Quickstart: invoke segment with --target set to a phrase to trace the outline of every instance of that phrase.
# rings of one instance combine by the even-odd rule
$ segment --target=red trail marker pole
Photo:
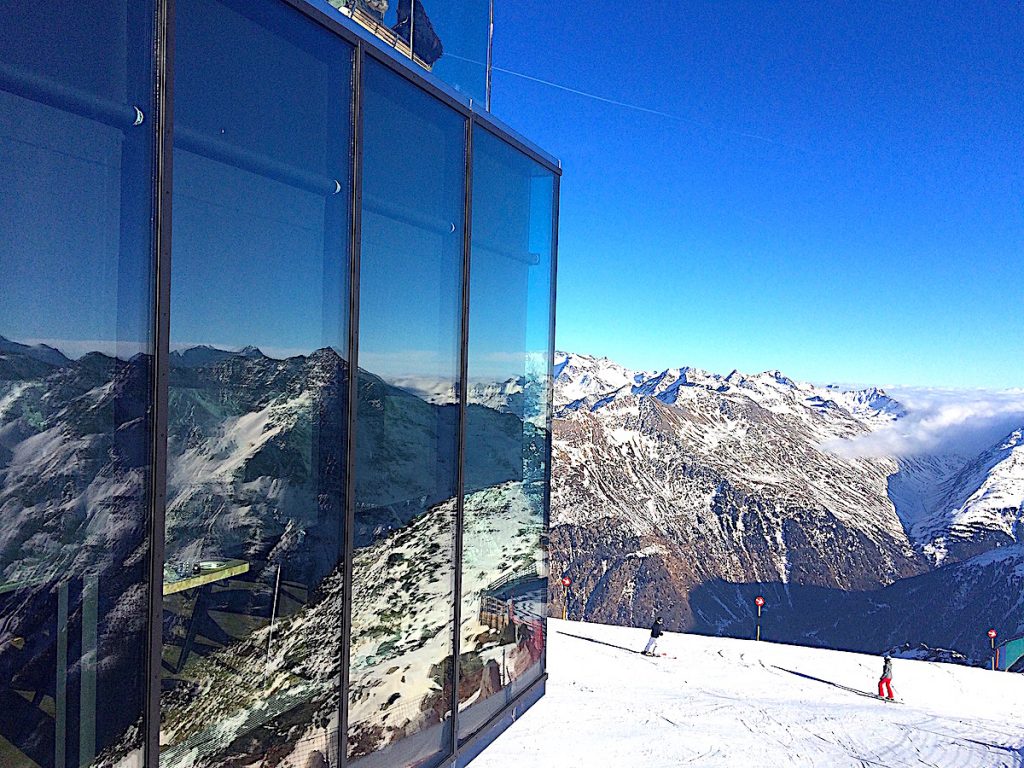
[[[567,620],[567,608],[569,591],[572,581],[570,577],[565,576],[561,580],[563,588],[563,614],[562,616],[563,620]]]
[[[992,671],[997,671],[997,655],[994,642],[997,636],[997,631],[993,628],[988,630],[987,635],[990,640],[992,652]]]
[[[755,604],[757,607],[756,641],[760,641],[761,637],[761,619],[762,609],[765,604],[765,599],[761,596],[757,596],[755,599]]]

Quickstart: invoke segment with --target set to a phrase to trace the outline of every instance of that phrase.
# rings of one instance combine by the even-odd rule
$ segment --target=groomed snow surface
[[[686,766],[790,767],[861,766],[956,768],[1024,765],[1024,676],[929,662],[893,660],[893,685],[899,705],[879,701],[873,696],[882,667],[881,657],[769,643],[665,633],[657,649],[669,656],[652,659],[639,654],[649,636],[646,630],[550,620],[547,694],[475,761],[472,768],[507,768],[511,766],[556,766],[560,768],[671,768]]]

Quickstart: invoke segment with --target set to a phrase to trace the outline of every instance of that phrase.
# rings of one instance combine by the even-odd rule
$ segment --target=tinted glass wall
[[[550,358],[554,175],[486,130],[476,126],[473,137],[472,248],[468,340],[468,392],[464,460],[465,509],[463,526],[459,736],[466,739],[541,674],[546,631],[547,553],[545,547],[550,429]]]
[[[363,84],[362,229],[360,258],[359,373],[355,444],[355,497],[351,665],[349,691],[349,755],[365,764],[393,767],[423,765],[450,749],[451,677],[455,528],[459,435],[459,387],[466,164],[466,119],[380,64],[368,63]]]
[[[177,0],[176,33],[173,253],[168,423],[168,480],[165,534],[161,766],[250,765],[268,753],[300,763],[336,751],[340,690],[346,436],[352,46],[283,4],[237,0]]]
[[[154,129],[151,6],[141,0],[94,2],[7,0],[0,5],[0,289],[0,764],[7,768],[80,766],[115,746],[127,754],[141,743],[147,649],[148,499],[152,360],[152,164]]]
[[[462,745],[543,674],[543,536],[546,514],[553,166],[445,93],[362,39],[352,26],[283,0],[36,3],[0,3],[0,554],[0,767],[5,768],[337,768],[341,765],[427,767],[466,759],[490,736]]]

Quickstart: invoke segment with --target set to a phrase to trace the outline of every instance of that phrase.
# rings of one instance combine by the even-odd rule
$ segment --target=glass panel
[[[378,64],[367,61],[364,88],[363,200],[359,332],[359,384],[356,445],[353,616],[351,659],[349,752],[361,765],[397,768],[428,765],[449,748],[453,627],[453,559],[459,411],[458,388],[464,223],[465,119]]]
[[[464,456],[465,492],[459,704],[460,739],[468,737],[541,674],[546,627],[547,556],[545,547],[547,466],[549,459],[550,346],[553,192],[553,175],[486,131],[477,127],[474,132],[467,425]]]
[[[490,32],[490,0],[328,0],[330,4],[362,26],[401,56],[413,58],[418,65],[432,72],[456,90],[482,103],[486,96],[486,65]],[[410,48],[410,36],[415,42]]]
[[[352,48],[278,0],[177,0],[172,297],[161,748],[161,767],[330,765],[336,761],[343,617],[342,582],[347,386],[347,295],[351,133]]]
[[[147,649],[147,529],[150,464],[152,241],[153,117],[152,6],[139,0],[98,2],[7,0],[0,5],[0,308],[0,765],[6,768],[141,764],[141,729]]]
[[[474,99],[483,107],[486,97],[486,65],[488,52],[490,0],[416,0],[413,32],[416,54],[421,60],[431,62],[433,73],[457,90]]]

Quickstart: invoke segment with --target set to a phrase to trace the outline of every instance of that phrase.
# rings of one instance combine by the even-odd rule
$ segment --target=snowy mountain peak
[[[605,395],[637,383],[650,374],[630,370],[608,359],[574,353],[556,352],[554,370],[556,384],[555,405],[562,405],[585,399],[597,395]]]
[[[777,370],[763,372],[762,377],[769,377],[776,383],[788,388],[796,389],[799,386],[793,380],[786,376],[781,371]]]
[[[262,351],[258,347],[251,345],[247,345],[237,352],[239,356],[251,359],[258,359],[266,357]]]
[[[703,390],[723,396],[743,397],[774,413],[797,413],[809,411],[819,414],[841,412],[858,421],[874,425],[895,420],[905,415],[904,407],[880,389],[847,390],[831,385],[824,387],[796,381],[777,369],[749,375],[735,368],[725,376],[688,366],[649,372],[631,370],[608,359],[572,353],[561,352],[556,354],[555,377],[555,406],[562,412],[600,409],[624,397],[654,397],[669,405],[690,401],[694,394],[683,396],[684,390]]]
[[[0,335],[0,355],[7,355],[11,354],[20,355],[45,364],[57,367],[61,367],[69,364],[71,360],[54,347],[44,344],[27,345],[12,341]]]
[[[1024,427],[1015,430],[965,466],[943,486],[945,493],[936,507],[938,514],[923,532],[925,538],[937,538],[938,561],[942,560],[947,549],[959,540],[976,540],[979,534],[984,538],[996,537],[1020,543],[1022,539],[1020,527],[1024,513]]]

